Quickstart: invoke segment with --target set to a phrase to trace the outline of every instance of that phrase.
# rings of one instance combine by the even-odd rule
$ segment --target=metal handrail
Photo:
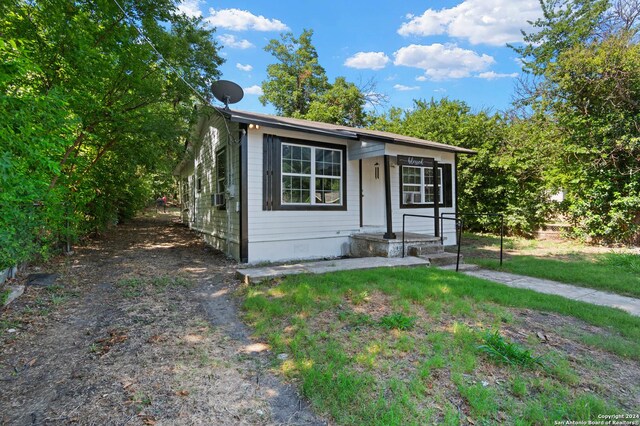
[[[457,273],[459,269],[460,255],[460,243],[462,235],[463,223],[463,219],[453,218],[447,218],[441,216],[440,219],[442,224],[442,220],[452,220],[456,222],[457,232],[457,250],[456,269]],[[405,257],[405,222],[406,217],[414,217],[429,218],[438,219],[438,216],[427,215],[407,214],[403,214],[402,235],[402,257]],[[441,235],[442,233],[442,225],[441,228]],[[441,238],[441,244],[442,242],[442,236]]]
[[[500,213],[458,213],[444,212],[440,214],[441,226],[442,229],[442,219],[450,219],[443,216],[449,215],[460,216],[487,216],[500,217],[500,267],[503,263],[503,250],[504,228],[504,214]],[[442,242],[442,235],[441,240]]]

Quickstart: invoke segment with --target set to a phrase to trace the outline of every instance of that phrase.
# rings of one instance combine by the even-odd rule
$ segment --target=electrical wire
[[[208,105],[213,107],[208,100],[196,89],[192,86],[174,66],[167,60],[163,56],[156,47],[151,41],[137,25],[130,18],[125,10],[117,0],[113,0],[114,2],[122,12],[124,14],[124,18],[135,28],[140,36],[152,49],[158,56],[162,62],[164,62],[169,69],[184,83],[189,88],[202,100]]]
[[[172,65],[156,47],[153,43],[131,18],[129,16],[118,0],[112,0],[114,2],[123,14],[125,19],[134,27],[140,36],[152,49],[158,56],[161,61],[189,88],[192,92],[208,106],[215,110],[222,117],[227,133],[228,141],[232,142],[236,144],[240,144],[240,137],[237,141],[232,137],[230,129],[227,121],[227,117],[215,106],[211,104],[207,98],[206,98],[184,78],[177,68]]]

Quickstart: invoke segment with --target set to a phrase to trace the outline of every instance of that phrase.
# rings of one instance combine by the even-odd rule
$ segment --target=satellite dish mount
[[[229,104],[234,104],[238,102],[243,98],[244,94],[243,89],[237,84],[231,81],[225,80],[220,80],[213,83],[211,87],[211,90],[215,98],[224,103],[226,111],[229,109]]]

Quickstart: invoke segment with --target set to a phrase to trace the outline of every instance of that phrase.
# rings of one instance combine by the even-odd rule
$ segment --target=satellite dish
[[[229,104],[234,104],[238,102],[243,98],[244,94],[243,89],[237,84],[231,81],[225,80],[220,80],[213,83],[211,87],[212,92],[214,97],[225,104],[225,109],[229,109]]]

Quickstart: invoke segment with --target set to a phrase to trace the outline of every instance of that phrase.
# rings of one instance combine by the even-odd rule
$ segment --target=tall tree
[[[361,90],[353,83],[349,82],[343,77],[337,77],[328,90],[321,94],[313,98],[309,105],[307,113],[302,116],[306,119],[355,127],[363,126],[367,121],[367,115],[364,109],[367,99]]]
[[[544,17],[535,23],[538,32],[525,35],[525,45],[515,50],[523,56],[525,71],[535,76],[533,85],[529,86],[521,100],[534,114],[530,119],[538,124],[537,129],[554,134],[557,155],[549,160],[556,162],[552,183],[568,190],[568,199],[564,204],[565,212],[573,224],[575,234],[607,242],[638,243],[640,239],[640,177],[638,166],[640,159],[640,77],[638,37],[640,10],[640,1],[625,1],[547,0],[542,2]]]
[[[459,156],[459,208],[462,213],[505,213],[507,230],[514,233],[528,235],[538,228],[545,215],[545,192],[541,182],[542,171],[543,145],[524,143],[522,136],[529,131],[521,124],[510,127],[503,117],[483,111],[474,113],[465,102],[445,98],[437,101],[415,100],[412,108],[407,110],[392,108],[387,115],[378,118],[374,127],[384,130],[477,150],[477,156]],[[499,231],[499,221],[491,217],[465,217],[466,225],[478,230]]]
[[[271,102],[279,115],[357,127],[365,126],[371,122],[372,118],[364,109],[367,104],[377,106],[386,102],[386,97],[375,92],[375,81],[370,81],[360,87],[340,76],[335,79],[333,84],[329,84],[324,68],[319,64],[318,55],[311,39],[313,34],[312,30],[304,30],[300,37],[295,38],[292,33],[282,34],[280,40],[272,39],[265,50],[273,55],[278,62],[267,67],[268,78],[262,83],[263,95],[259,98],[263,105]]]
[[[305,29],[297,39],[291,32],[282,34],[280,40],[272,39],[269,44],[265,47],[265,51],[272,54],[278,62],[267,67],[267,79],[262,83],[263,95],[259,98],[263,105],[270,103],[274,105],[278,114],[285,116],[303,116],[308,112],[311,101],[315,96],[323,94],[329,87],[328,82],[324,68],[319,64],[317,52],[311,41],[314,31]]]
[[[0,70],[0,119],[1,152],[0,230],[12,229],[11,222],[31,224],[20,232],[2,232],[0,246],[0,267],[29,257],[34,250],[9,251],[6,247],[50,247],[59,235],[68,232],[69,223],[78,225],[79,232],[92,228],[98,228],[128,215],[148,198],[146,177],[172,160],[187,132],[195,98],[191,86],[206,95],[210,82],[219,76],[218,67],[222,62],[210,30],[203,27],[201,21],[177,14],[174,0],[44,0],[37,2],[10,0],[0,4],[0,54],[3,64]]]

